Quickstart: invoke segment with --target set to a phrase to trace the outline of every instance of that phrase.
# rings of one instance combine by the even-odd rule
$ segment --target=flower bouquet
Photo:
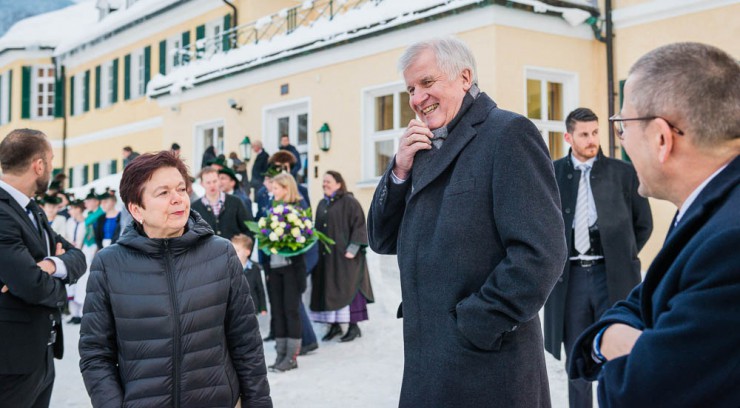
[[[325,245],[329,252],[329,246],[335,243],[332,239],[314,228],[311,219],[311,210],[290,204],[278,204],[268,210],[267,216],[261,218],[256,222],[252,221],[246,222],[247,227],[254,232],[259,244],[259,248],[267,255],[276,254],[286,257],[296,256],[304,253],[310,249],[318,240]]]

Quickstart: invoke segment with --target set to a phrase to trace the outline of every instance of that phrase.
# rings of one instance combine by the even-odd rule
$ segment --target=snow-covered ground
[[[394,317],[401,296],[395,257],[385,257],[370,255],[369,262],[376,303],[368,306],[370,318],[368,322],[361,323],[362,337],[350,343],[321,343],[317,351],[299,358],[299,369],[285,373],[269,373],[271,392],[275,407],[322,408],[342,407],[363,408],[397,407],[403,368],[402,322]],[[51,407],[67,408],[90,407],[90,402],[80,375],[77,343],[79,336],[79,326],[65,324],[65,359],[56,361],[56,381],[52,396]],[[567,408],[567,381],[562,362],[555,360],[546,353],[553,408]],[[265,344],[266,361],[273,362],[275,357],[274,342]],[[262,333],[267,333],[268,321],[266,316],[259,316]],[[322,336],[325,328],[318,324],[314,326],[318,336]]]

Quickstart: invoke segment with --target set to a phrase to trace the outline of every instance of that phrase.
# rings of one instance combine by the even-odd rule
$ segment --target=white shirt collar
[[[0,186],[9,193],[24,210],[25,210],[30,201],[30,198],[12,186],[0,179]]]
[[[582,164],[586,164],[590,166],[591,167],[593,167],[593,164],[596,160],[598,156],[594,156],[593,158],[589,159],[585,162],[582,162],[576,158],[575,157],[571,152],[570,156],[574,167],[575,168]]]
[[[701,192],[712,179],[716,177],[719,173],[727,167],[728,163],[723,166],[717,170],[701,183],[687,198],[683,203],[676,216],[676,220],[674,225],[678,224],[680,220],[696,199]]]

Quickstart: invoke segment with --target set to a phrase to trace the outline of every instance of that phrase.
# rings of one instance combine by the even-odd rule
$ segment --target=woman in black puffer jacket
[[[210,227],[190,207],[187,191],[189,179],[185,165],[167,150],[159,153],[143,155],[126,167],[121,182],[121,197],[134,218],[117,243],[99,252],[91,267],[79,345],[83,378],[94,407],[234,407],[240,399],[243,407],[272,407],[261,339],[253,305],[239,260],[230,242],[214,235]]]

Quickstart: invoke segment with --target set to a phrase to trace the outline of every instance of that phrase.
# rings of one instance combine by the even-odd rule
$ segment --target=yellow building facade
[[[194,173],[200,168],[202,153],[212,144],[219,153],[239,152],[244,137],[262,141],[268,154],[277,151],[279,136],[286,133],[301,154],[304,167],[301,176],[314,203],[321,197],[321,177],[326,170],[339,170],[366,211],[380,174],[396,150],[397,140],[411,117],[407,93],[395,64],[405,48],[416,40],[452,34],[469,44],[476,55],[480,88],[505,109],[525,114],[539,127],[554,159],[567,154],[568,147],[562,139],[565,115],[579,106],[591,107],[600,117],[603,150],[608,154],[609,141],[606,44],[595,37],[594,29],[604,35],[605,1],[382,0],[248,1],[194,0],[147,2],[127,1],[120,10],[101,9],[83,34],[62,39],[52,50],[3,51],[0,38],[0,134],[24,126],[46,131],[55,147],[55,167],[68,173],[75,187],[121,169],[121,149],[127,145],[140,152],[168,149],[173,142],[182,146],[182,154]],[[626,78],[629,67],[644,53],[663,44],[679,41],[697,41],[713,44],[740,58],[740,2],[723,0],[615,0],[613,5],[615,104],[619,110],[619,82]],[[53,66],[57,85],[63,77],[62,117],[47,118],[22,117],[24,66]],[[641,256],[646,265],[659,250],[675,209],[668,203],[651,200],[656,230]],[[331,147],[321,150],[316,132],[325,124],[331,129]],[[28,88],[38,84],[32,74]],[[7,105],[11,114],[3,116]]]

